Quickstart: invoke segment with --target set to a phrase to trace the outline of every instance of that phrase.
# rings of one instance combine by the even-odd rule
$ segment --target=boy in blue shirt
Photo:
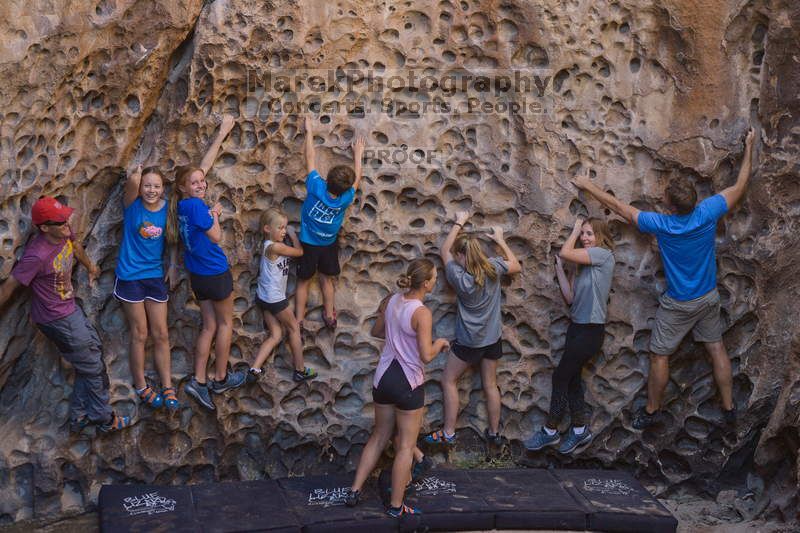
[[[683,176],[671,181],[666,190],[666,201],[674,214],[666,215],[650,212],[643,212],[605,192],[590,181],[588,176],[576,177],[573,182],[576,187],[589,193],[643,232],[654,234],[657,239],[667,281],[667,290],[660,298],[650,342],[650,363],[647,405],[636,412],[632,424],[635,429],[644,429],[656,423],[664,391],[669,379],[668,357],[675,351],[685,335],[691,330],[695,341],[703,342],[712,360],[714,378],[720,391],[725,422],[730,425],[735,424],[736,414],[732,396],[732,375],[730,361],[722,339],[723,327],[720,315],[720,298],[716,288],[715,234],[717,221],[740,200],[747,186],[751,170],[753,130],[747,132],[742,165],[735,184],[695,206],[696,192],[691,182]]]
[[[361,180],[361,168],[365,142],[364,137],[358,137],[353,144],[354,160],[354,170],[347,166],[339,165],[331,169],[326,180],[317,172],[311,116],[305,116],[305,151],[308,175],[306,179],[307,195],[301,210],[301,228],[299,238],[304,252],[300,258],[297,273],[298,281],[296,291],[296,313],[298,322],[302,325],[305,314],[310,282],[315,273],[319,271],[319,279],[323,300],[323,320],[326,326],[332,329],[336,327],[335,294],[334,282],[340,271],[338,256],[338,236],[347,208],[353,201]]]

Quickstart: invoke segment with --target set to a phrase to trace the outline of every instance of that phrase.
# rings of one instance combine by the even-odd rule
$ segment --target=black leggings
[[[569,406],[572,426],[582,426],[586,424],[587,412],[581,375],[582,368],[585,363],[600,351],[604,337],[604,324],[584,324],[570,323],[566,333],[564,352],[559,363],[552,376],[552,390],[549,414],[546,421],[546,426],[552,429],[557,428],[563,417],[565,409]]]

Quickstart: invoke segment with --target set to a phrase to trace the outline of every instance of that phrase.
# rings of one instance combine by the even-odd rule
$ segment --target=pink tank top
[[[424,383],[423,363],[419,354],[416,332],[412,329],[411,320],[413,313],[424,304],[418,299],[406,300],[403,294],[398,293],[390,298],[385,313],[385,344],[374,377],[374,387],[378,386],[381,378],[388,368],[392,361],[396,359],[400,365],[413,390]]]

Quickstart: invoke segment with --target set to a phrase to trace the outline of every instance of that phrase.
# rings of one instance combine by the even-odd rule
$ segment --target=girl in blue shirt
[[[158,408],[164,405],[171,410],[177,410],[180,405],[171,382],[170,349],[167,322],[167,308],[168,292],[166,280],[173,289],[177,279],[175,267],[177,236],[167,231],[168,207],[163,197],[164,189],[163,178],[156,168],[143,169],[140,164],[126,182],[123,197],[124,214],[122,243],[115,272],[116,278],[113,294],[120,301],[127,319],[131,333],[129,363],[136,393],[142,401],[151,407]],[[153,341],[155,366],[163,388],[160,392],[146,383],[144,370],[145,350],[148,332]],[[170,266],[165,277],[163,265],[163,256],[165,240],[171,244]]]
[[[177,229],[185,249],[184,262],[189,274],[192,289],[201,309],[202,319],[202,328],[197,340],[194,361],[194,375],[185,388],[186,392],[208,409],[216,409],[209,392],[219,393],[243,385],[247,375],[243,372],[227,372],[233,326],[233,282],[226,255],[219,245],[222,237],[222,231],[219,220],[223,207],[218,203],[209,209],[204,200],[208,187],[206,176],[217,156],[222,142],[234,126],[233,116],[225,115],[218,133],[203,159],[199,167],[183,167],[176,172],[176,192],[171,203],[171,210],[176,213]],[[206,385],[206,369],[213,341],[215,345],[215,379],[210,384]]]

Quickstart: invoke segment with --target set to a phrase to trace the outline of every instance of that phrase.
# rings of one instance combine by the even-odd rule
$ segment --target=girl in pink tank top
[[[375,413],[375,426],[360,458],[354,481],[346,502],[351,507],[358,503],[361,488],[389,442],[394,437],[393,445],[395,452],[392,480],[392,497],[387,513],[394,518],[406,513],[420,513],[403,504],[403,494],[411,479],[411,471],[415,451],[422,455],[415,446],[422,421],[424,401],[424,364],[429,363],[440,352],[450,348],[447,339],[438,339],[432,343],[432,314],[422,301],[425,295],[433,290],[437,276],[433,263],[426,259],[417,259],[410,264],[406,274],[398,280],[398,286],[409,290],[386,297],[380,304],[378,317],[372,328],[371,334],[387,339],[374,378],[373,398]]]

